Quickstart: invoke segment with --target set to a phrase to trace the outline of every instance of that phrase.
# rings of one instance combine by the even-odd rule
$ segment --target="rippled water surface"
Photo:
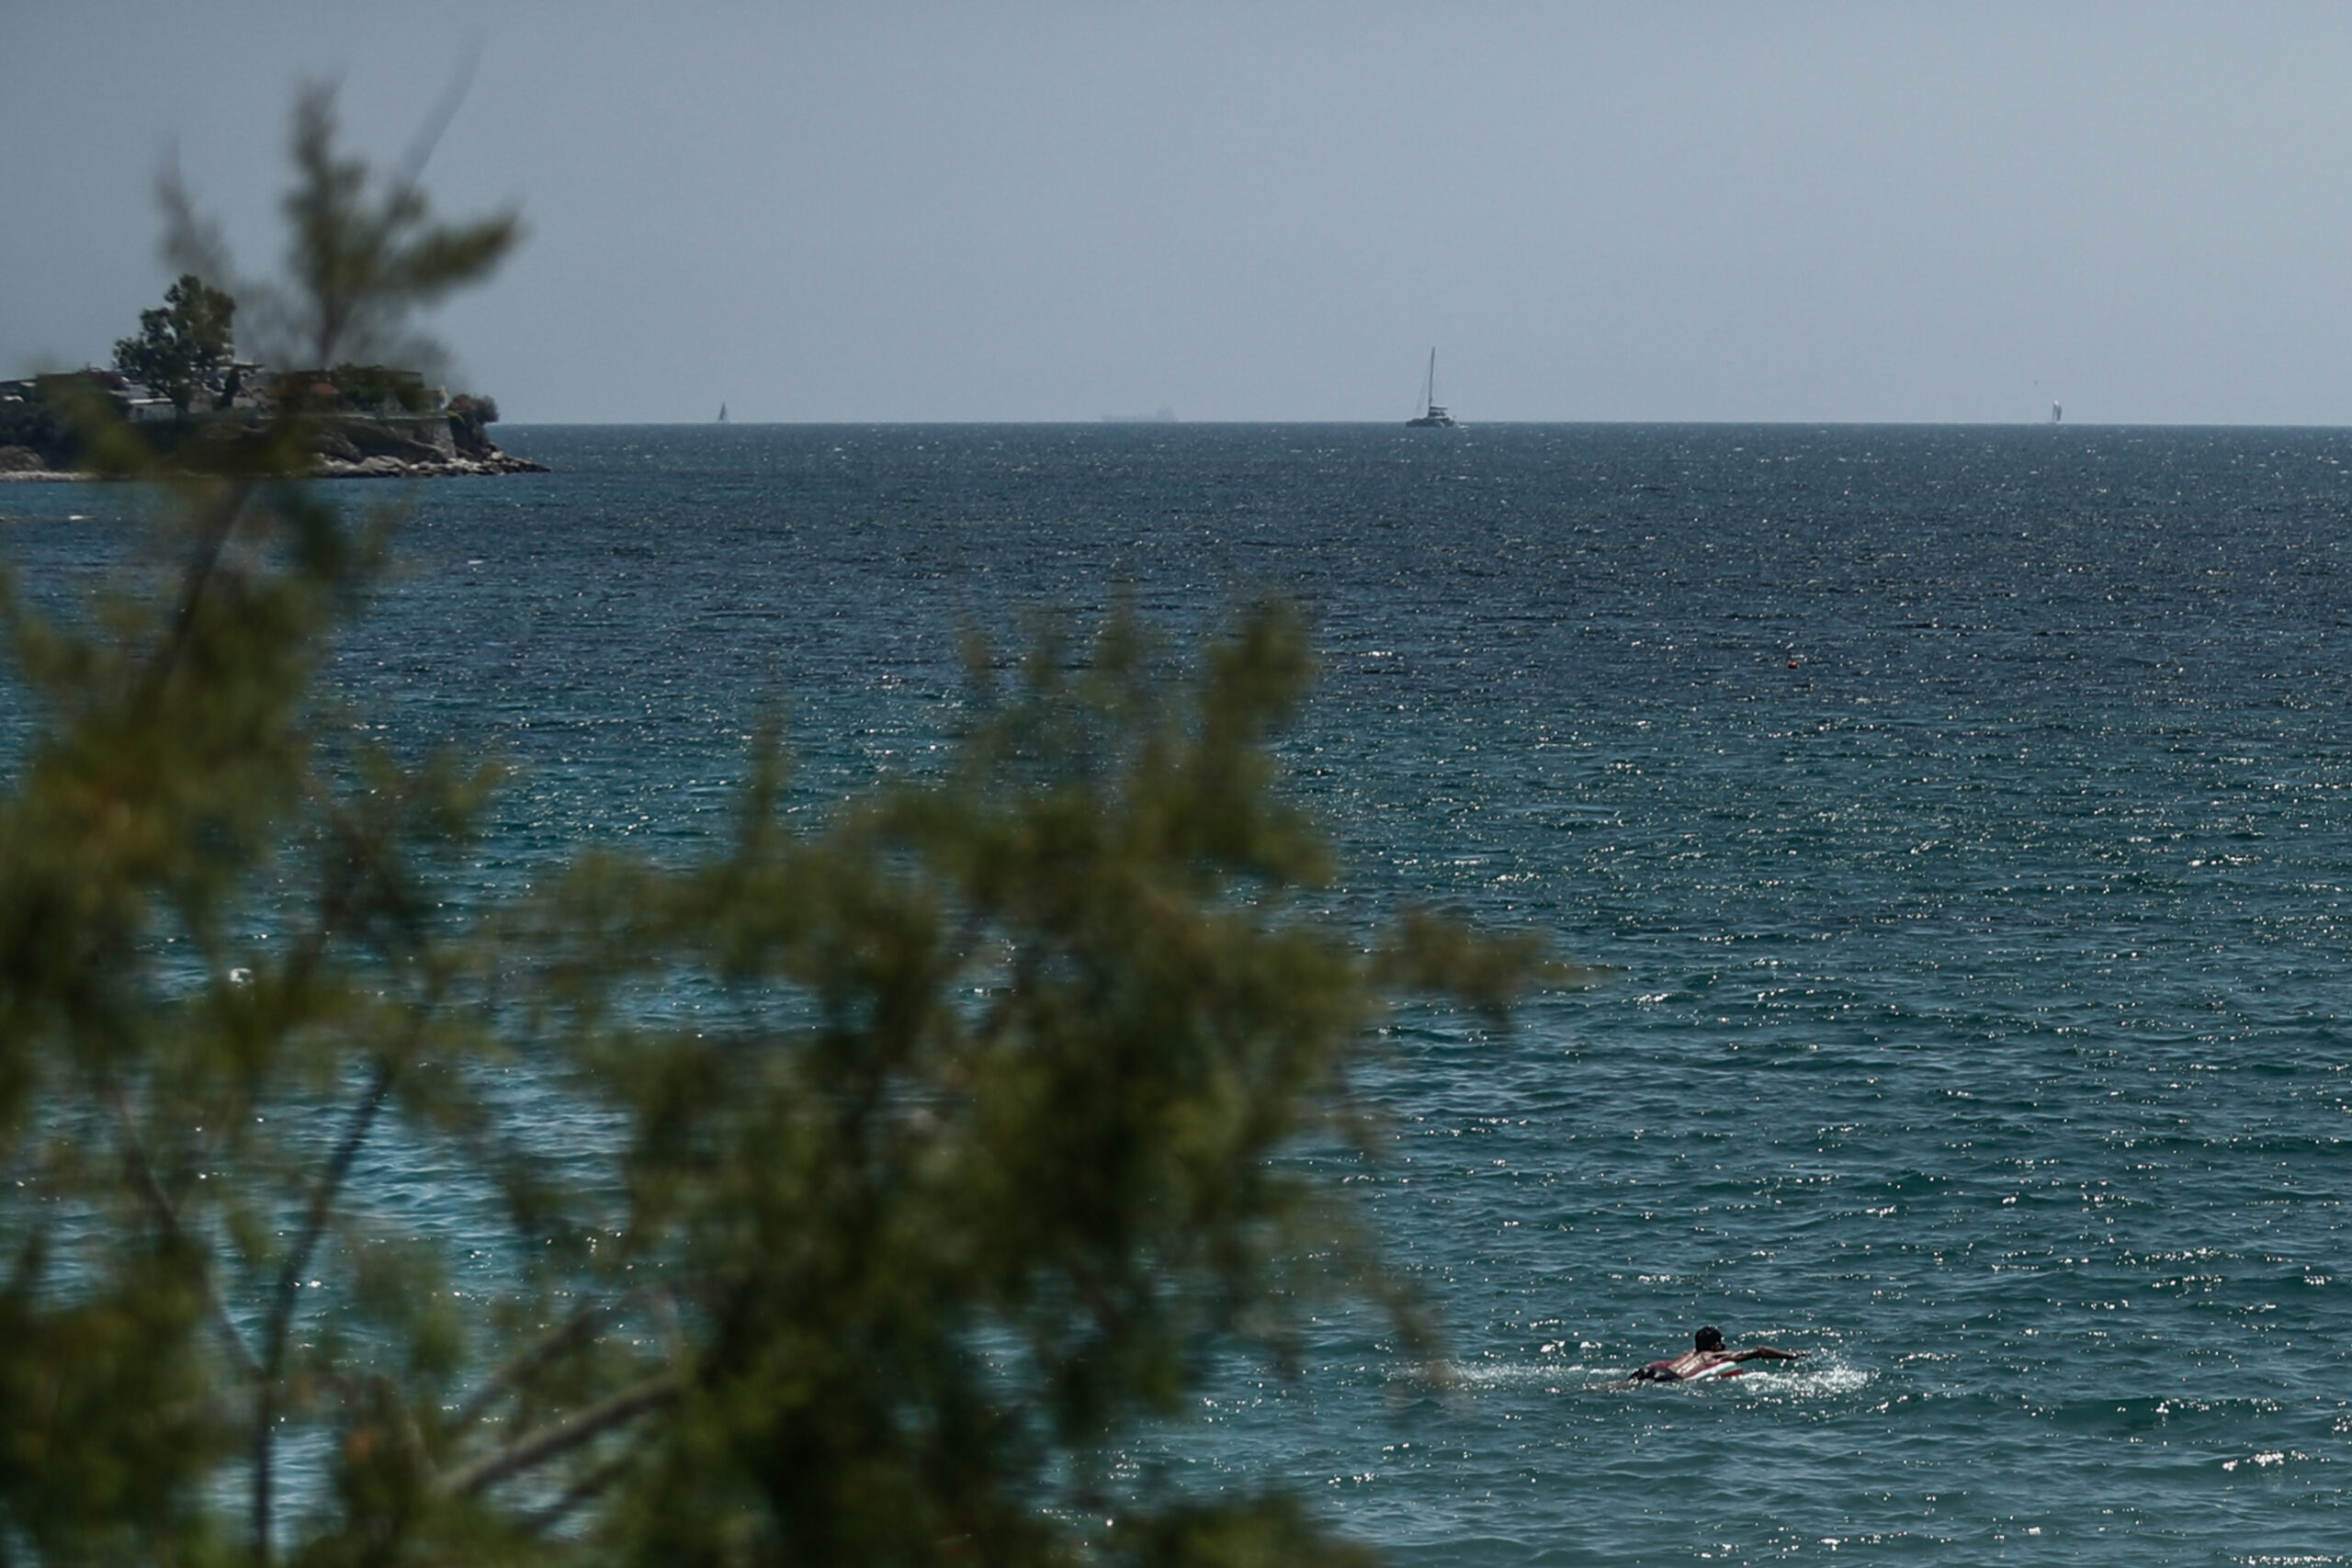
[[[2346,1220],[2352,1005],[2346,964],[2352,840],[2349,434],[2300,431],[1515,427],[1462,430],[1183,427],[517,429],[507,442],[556,472],[423,489],[404,578],[345,652],[338,675],[401,730],[491,741],[521,764],[486,874],[510,876],[579,833],[684,841],[711,828],[763,698],[786,697],[812,804],[885,768],[921,767],[956,696],[958,636],[1034,606],[1098,607],[1124,583],[1155,619],[1195,628],[1238,597],[1274,588],[1313,607],[1325,674],[1287,761],[1349,852],[1352,894],[1432,897],[1532,927],[1614,973],[1594,991],[1539,999],[1508,1035],[1439,1012],[1407,1016],[1366,1079],[1395,1135],[1385,1166],[1331,1171],[1366,1196],[1395,1254],[1443,1312],[1458,1386],[1438,1394],[1389,1362],[1369,1318],[1334,1319],[1299,1379],[1238,1378],[1162,1452],[1201,1484],[1279,1473],[1409,1562],[2352,1562],[2342,1485],[2352,1453],[2352,1267]],[[1699,1322],[1813,1352],[1794,1366],[1701,1388],[1593,1388],[1683,1344]],[[16,559],[38,581],[87,558],[107,492],[18,487],[0,496]]]

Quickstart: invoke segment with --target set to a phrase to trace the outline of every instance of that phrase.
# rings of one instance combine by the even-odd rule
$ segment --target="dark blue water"
[[[1369,1315],[1336,1314],[1298,1381],[1239,1376],[1148,1462],[1173,1463],[1201,1486],[1283,1476],[1409,1563],[2014,1561],[2079,1563],[2352,1562],[2339,1465],[2352,1459],[2352,433],[2236,430],[1510,427],[1463,430],[1183,427],[518,429],[507,440],[555,473],[423,488],[404,577],[345,649],[336,675],[400,737],[486,742],[520,764],[481,875],[511,881],[582,835],[679,846],[715,828],[763,703],[785,705],[808,811],[883,771],[923,768],[956,702],[959,637],[1053,605],[1086,614],[1123,591],[1180,637],[1254,592],[1294,594],[1316,615],[1324,676],[1286,761],[1349,853],[1348,898],[1432,897],[1550,933],[1564,953],[1614,969],[1597,989],[1538,998],[1507,1035],[1441,1011],[1407,1014],[1364,1080],[1394,1135],[1386,1166],[1334,1168],[1445,1319],[1457,1386],[1436,1393],[1392,1362]],[[107,552],[111,492],[17,486],[0,493],[10,554],[39,582]],[[1700,1322],[1813,1353],[1795,1367],[1713,1386],[1598,1392],[1588,1386],[1683,1346]]]

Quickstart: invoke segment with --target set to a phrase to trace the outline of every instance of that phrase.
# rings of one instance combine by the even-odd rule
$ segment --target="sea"
[[[397,744],[456,739],[514,765],[477,873],[495,888],[589,840],[683,855],[721,831],[761,716],[780,713],[797,757],[797,811],[935,763],[961,710],[968,639],[1015,647],[1044,618],[1082,629],[1124,600],[1182,649],[1265,593],[1295,599],[1313,623],[1320,677],[1281,750],[1286,783],[1341,848],[1340,918],[1411,899],[1542,935],[1599,981],[1531,997],[1507,1028],[1435,1005],[1398,1012],[1359,1072],[1385,1157],[1320,1160],[1442,1324],[1443,1377],[1402,1362],[1376,1314],[1334,1305],[1293,1373],[1237,1361],[1129,1462],[1204,1490],[1283,1484],[1402,1565],[1905,1562],[2352,1564],[2352,431],[2236,428],[1499,425],[1109,425],[500,427],[547,474],[334,489],[346,505],[405,498],[399,574],[340,648],[331,679]],[[122,491],[20,485],[0,493],[0,546],[23,581],[59,583],[121,551]],[[1686,1348],[1700,1325],[1807,1354],[1723,1382],[1625,1387],[1612,1380]]]

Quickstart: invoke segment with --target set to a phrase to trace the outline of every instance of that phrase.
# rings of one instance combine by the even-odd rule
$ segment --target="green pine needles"
[[[0,1562],[159,1563],[1270,1564],[1363,1558],[1283,1495],[1193,1496],[1113,1472],[1114,1452],[1185,1409],[1213,1355],[1253,1349],[1279,1363],[1315,1302],[1366,1294],[1418,1345],[1422,1326],[1333,1195],[1278,1156],[1308,1145],[1367,1147],[1347,1075],[1392,989],[1436,985],[1492,1008],[1545,969],[1532,945],[1408,917],[1374,951],[1301,897],[1332,874],[1323,837],[1279,792],[1268,749],[1310,675],[1304,628],[1279,604],[1244,610],[1187,665],[1116,614],[1083,650],[1047,639],[1009,671],[975,655],[976,714],[942,773],[843,801],[817,832],[786,827],[781,752],[763,740],[730,836],[685,865],[583,847],[511,901],[463,891],[473,825],[500,782],[492,766],[372,750],[318,680],[325,650],[384,569],[390,520],[351,520],[301,484],[316,434],[292,398],[265,424],[169,466],[91,409],[89,449],[166,494],[160,568],[62,617],[6,598],[16,679],[40,720],[0,799]],[[298,109],[290,319],[311,365],[401,331],[411,310],[486,275],[515,239],[513,215],[445,227],[410,180],[381,184],[334,150],[332,106],[312,94]],[[387,1148],[431,1163],[481,1217],[479,1235],[423,1234],[384,1189]],[[559,1102],[610,1134],[558,1166],[516,1136],[519,1120]]]

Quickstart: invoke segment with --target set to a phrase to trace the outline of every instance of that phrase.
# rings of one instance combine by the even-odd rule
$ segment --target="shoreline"
[[[483,458],[460,457],[431,462],[414,462],[380,455],[354,461],[325,457],[307,472],[291,477],[309,479],[417,479],[494,476],[550,471],[546,466],[500,452]],[[137,479],[150,476],[108,476],[66,469],[0,470],[0,483],[107,483]]]

